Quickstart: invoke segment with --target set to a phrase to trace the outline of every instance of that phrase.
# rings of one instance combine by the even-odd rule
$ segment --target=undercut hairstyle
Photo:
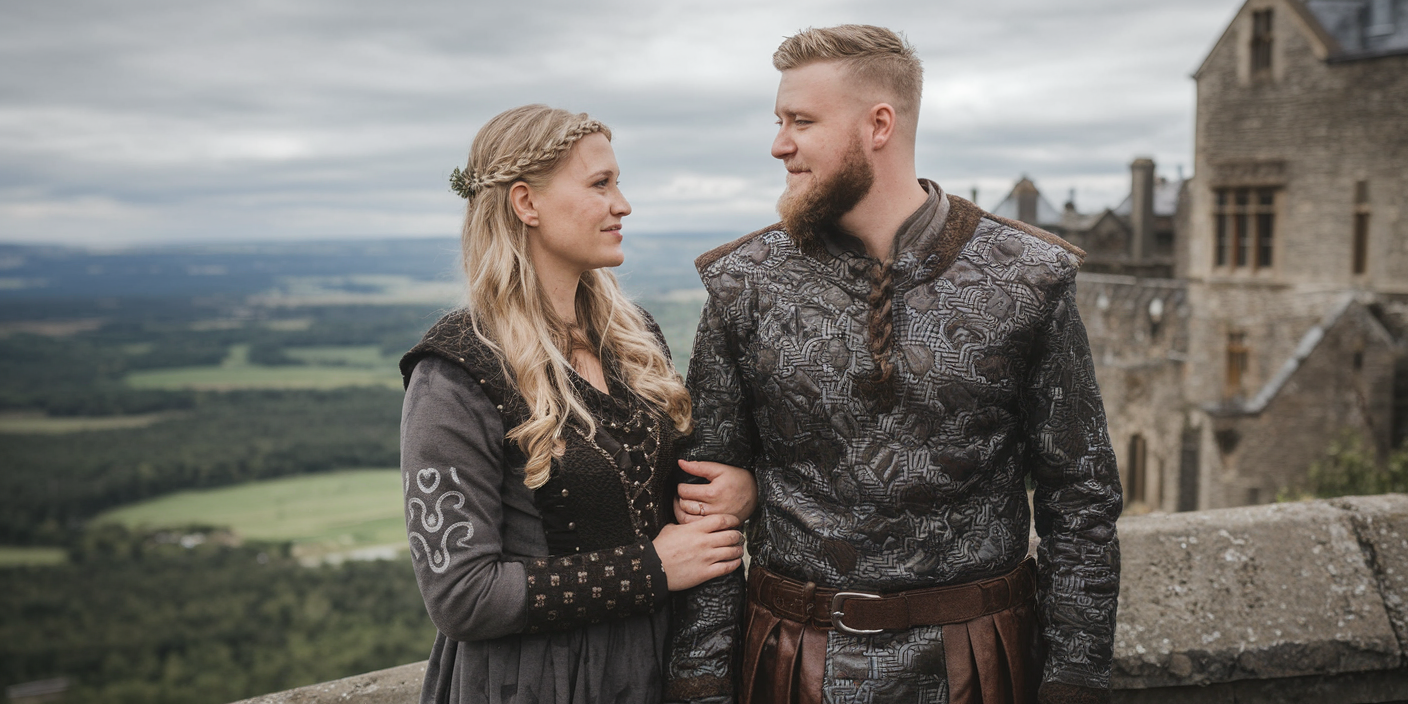
[[[817,62],[834,61],[841,64],[851,81],[864,85],[876,85],[891,96],[894,109],[912,128],[916,126],[923,85],[923,67],[914,47],[901,35],[882,27],[852,24],[819,29],[810,28],[788,38],[780,45],[773,57],[774,67],[782,72]],[[893,336],[893,310],[894,276],[892,255],[888,255],[868,272],[872,287],[867,325],[869,351],[872,359],[873,371],[858,387],[881,410],[890,410],[895,403],[897,391]]]
[[[850,24],[826,28],[808,28],[786,39],[773,54],[773,66],[781,72],[821,61],[837,61],[844,65],[851,79],[865,85],[879,85],[893,96],[895,110],[913,119],[917,118],[923,87],[923,67],[915,49],[903,36],[883,27]]]
[[[569,372],[573,349],[592,349],[601,361],[613,360],[618,380],[684,434],[691,430],[691,400],[680,378],[639,309],[623,294],[614,275],[601,268],[582,273],[575,299],[576,326],[570,326],[560,319],[542,289],[528,251],[528,228],[516,215],[509,197],[512,185],[520,181],[534,188],[545,188],[567,160],[573,146],[585,136],[599,132],[610,140],[611,130],[589,116],[531,104],[500,113],[481,128],[473,143],[466,168],[451,182],[468,201],[462,236],[463,264],[467,279],[467,307],[475,335],[497,353],[505,371],[530,410],[528,419],[505,434],[526,454],[525,485],[535,489],[548,482],[553,460],[564,453],[563,434],[569,421],[577,423],[589,437],[597,431],[592,416],[574,391]]]

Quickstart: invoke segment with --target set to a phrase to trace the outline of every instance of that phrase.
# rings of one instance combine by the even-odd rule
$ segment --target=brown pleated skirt
[[[1035,704],[1040,672],[1035,650],[1037,629],[1034,597],[1016,606],[966,622],[942,626],[950,704]],[[825,671],[827,630],[775,616],[769,609],[751,600],[747,604],[740,704],[822,704],[822,682]]]

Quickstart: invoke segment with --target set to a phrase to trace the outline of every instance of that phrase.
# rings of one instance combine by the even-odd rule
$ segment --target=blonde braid
[[[871,354],[874,367],[868,386],[874,401],[880,409],[887,410],[893,407],[896,393],[895,368],[893,356],[893,316],[894,270],[892,261],[887,261],[871,267],[872,289],[869,299],[870,306],[867,319],[868,337],[868,350]]]
[[[538,164],[553,162],[586,135],[605,130],[604,124],[594,119],[586,118],[535,153],[520,157],[510,165],[481,172],[471,167],[467,170],[454,169],[450,177],[451,189],[466,199],[472,199],[479,193],[496,186],[516,182],[525,171]]]

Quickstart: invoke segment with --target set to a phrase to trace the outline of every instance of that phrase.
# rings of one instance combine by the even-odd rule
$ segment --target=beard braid
[[[804,252],[815,253],[822,247],[822,238],[827,232],[839,230],[839,219],[852,210],[868,193],[874,183],[874,171],[866,159],[859,139],[853,139],[837,172],[831,178],[816,183],[805,191],[796,194],[789,188],[778,201],[778,211],[787,232]]]

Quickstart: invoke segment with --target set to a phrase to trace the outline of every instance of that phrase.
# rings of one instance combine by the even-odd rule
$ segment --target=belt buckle
[[[858,592],[838,592],[831,598],[831,623],[835,629],[847,634],[855,636],[871,635],[881,633],[884,629],[858,629],[847,626],[843,621],[845,601],[850,598],[881,599],[881,595]]]

